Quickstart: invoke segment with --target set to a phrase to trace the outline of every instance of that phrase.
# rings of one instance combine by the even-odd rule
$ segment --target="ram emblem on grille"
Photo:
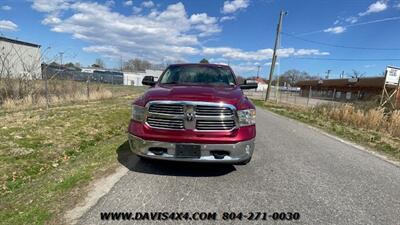
[[[194,119],[194,113],[188,112],[186,114],[186,120],[189,121],[193,121]]]

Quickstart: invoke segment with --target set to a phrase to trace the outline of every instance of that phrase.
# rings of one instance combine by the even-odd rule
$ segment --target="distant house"
[[[40,45],[0,36],[0,75],[3,77],[8,77],[12,78],[23,77],[31,79],[37,79],[41,78],[41,56]]]
[[[148,69],[148,70],[136,72],[123,72],[124,76],[124,85],[143,86],[142,83],[142,81],[145,76],[151,76],[155,77],[155,80],[159,80],[158,79],[161,75],[163,71],[161,70],[152,70]]]
[[[268,87],[268,84],[261,78],[256,78],[255,81],[257,82],[258,86],[256,90],[259,91],[266,91]]]

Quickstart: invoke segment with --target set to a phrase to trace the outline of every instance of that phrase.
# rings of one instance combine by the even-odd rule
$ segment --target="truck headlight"
[[[136,121],[143,122],[144,122],[144,116],[145,108],[141,106],[136,105],[132,105],[132,119]]]
[[[256,110],[254,109],[248,109],[246,110],[241,110],[237,111],[239,121],[239,125],[242,127],[243,126],[254,125],[256,122]]]

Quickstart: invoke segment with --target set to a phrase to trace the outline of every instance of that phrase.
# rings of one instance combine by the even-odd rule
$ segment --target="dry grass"
[[[16,111],[41,107],[45,107],[48,102],[49,106],[55,106],[67,103],[78,102],[92,100],[100,100],[115,97],[130,95],[134,91],[134,87],[95,83],[91,83],[89,87],[89,97],[87,92],[88,88],[86,83],[79,82],[68,80],[51,80],[48,84],[48,95],[46,93],[45,85],[43,80],[32,80],[29,86],[21,92],[23,88],[18,80],[7,81],[9,82],[13,82],[13,85],[4,85],[4,80],[0,80],[0,110],[2,109],[6,111]],[[45,100],[47,95],[48,97],[48,101]]]
[[[87,94],[82,92],[58,96],[57,95],[49,96],[49,103],[52,105],[56,105],[78,101],[95,100],[99,100],[113,97],[112,96],[112,92],[103,88],[102,90],[95,90],[91,91],[88,98]],[[42,96],[35,98],[31,95],[29,95],[21,99],[6,99],[1,106],[3,108],[7,110],[18,110],[30,108],[35,107],[42,107],[46,106],[46,97]]]
[[[384,108],[380,108],[380,107],[368,109],[366,110],[358,108],[351,104],[322,104],[324,105],[319,105],[312,109],[311,110],[322,115],[334,120],[343,122],[346,124],[359,128],[381,132],[386,132],[395,137],[400,137],[400,109],[386,114]]]
[[[387,128],[390,134],[397,137],[400,137],[400,110],[397,110],[393,112],[392,113],[389,117],[388,121]]]

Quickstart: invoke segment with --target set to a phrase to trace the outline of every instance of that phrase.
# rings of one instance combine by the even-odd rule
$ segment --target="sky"
[[[142,58],[154,63],[197,62],[204,58],[213,63],[229,64],[237,74],[244,76],[254,76],[260,66],[260,76],[266,77],[269,73],[279,14],[282,9],[288,13],[283,17],[282,30],[276,73],[280,74],[290,69],[296,69],[324,77],[329,69],[331,78],[339,77],[342,71],[349,76],[355,70],[367,76],[381,75],[387,65],[400,66],[400,0],[217,0],[97,0],[0,0],[0,35],[42,45],[43,61],[60,60],[59,53],[63,52],[63,62],[78,62],[84,66],[93,64],[96,58],[101,58],[109,68],[119,68],[122,61],[134,58]]]

